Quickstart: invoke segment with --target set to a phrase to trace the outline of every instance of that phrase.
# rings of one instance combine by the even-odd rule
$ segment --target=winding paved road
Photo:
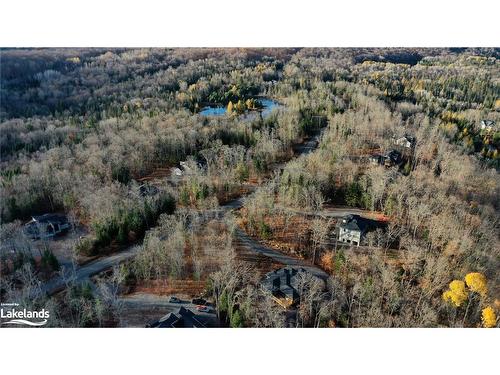
[[[277,262],[286,266],[301,267],[305,269],[314,275],[323,279],[328,278],[328,274],[319,268],[304,260],[286,255],[278,251],[268,247],[262,244],[245,233],[242,229],[238,227],[235,232],[236,237],[235,241],[238,246],[245,247],[257,253],[261,254],[270,258]]]
[[[134,245],[118,253],[105,257],[100,258],[90,262],[78,268],[73,272],[70,270],[62,270],[68,275],[67,279],[71,279],[78,283],[84,282],[93,276],[109,269],[135,256],[137,253],[140,247],[139,245]],[[41,285],[41,292],[50,295],[62,290],[66,287],[65,278],[58,276]]]
[[[286,207],[278,205],[274,206],[293,213],[300,214],[306,216],[310,216],[328,218],[341,218],[348,215],[358,215],[367,219],[379,221],[388,221],[388,219],[383,213],[379,212],[366,210],[355,208],[348,207],[330,206],[323,207],[323,209],[319,211],[308,211]]]
[[[95,275],[110,269],[134,257],[140,249],[140,245],[133,245],[118,253],[97,259],[77,268],[74,272],[69,272],[70,277],[76,282],[80,283],[85,281]],[[244,246],[251,250],[269,257],[276,261],[288,266],[300,266],[308,270],[319,277],[326,278],[328,275],[320,269],[315,267],[303,260],[288,256],[265,246],[250,237],[240,229],[238,228],[236,232],[237,239],[242,247]],[[52,295],[64,289],[66,286],[65,278],[58,276],[41,285],[40,291],[47,295]],[[318,146],[321,133],[312,137],[302,144],[296,147],[294,151],[296,156],[304,155],[310,153]],[[243,196],[227,203],[221,207],[222,210],[215,210],[217,217],[221,211],[224,215],[231,211],[241,208],[245,202],[246,196]],[[285,164],[277,164],[276,169],[282,169]],[[68,270],[63,270],[63,272],[68,272]]]

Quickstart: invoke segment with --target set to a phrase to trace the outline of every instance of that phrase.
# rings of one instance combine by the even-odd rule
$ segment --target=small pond
[[[203,108],[199,113],[200,115],[209,116],[221,116],[226,114],[227,110],[227,108],[226,107],[206,106],[208,107],[203,107]]]
[[[281,105],[277,102],[271,99],[267,98],[259,98],[258,101],[262,106],[264,108],[258,109],[262,113],[263,119],[270,115],[275,108],[279,108]],[[200,115],[209,116],[224,116],[227,112],[227,108],[222,106],[205,106],[199,113]],[[258,112],[258,111],[249,111],[243,116],[250,117]]]

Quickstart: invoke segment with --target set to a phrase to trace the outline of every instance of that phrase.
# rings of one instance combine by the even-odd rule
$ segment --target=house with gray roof
[[[481,130],[490,131],[494,130],[495,126],[495,121],[489,120],[481,120],[480,124],[480,128]]]
[[[367,220],[363,218],[358,215],[347,215],[337,224],[338,241],[346,243],[353,244],[359,246],[361,242],[369,227]]]
[[[402,160],[402,156],[400,152],[396,150],[391,150],[388,152],[383,156],[384,160],[384,165],[388,167],[396,166],[397,165],[401,164]]]
[[[31,221],[30,221],[24,225],[23,231],[26,236],[32,239],[46,239],[51,238],[68,231],[72,227],[66,216],[61,214],[53,214],[51,213],[38,216],[33,216]]]
[[[146,328],[207,328],[201,317],[197,315],[190,310],[182,306],[174,311],[169,313],[158,320],[147,325]]]
[[[281,306],[284,308],[294,307],[300,301],[301,279],[308,272],[306,269],[299,267],[286,267],[267,273],[261,283],[261,286],[263,290],[271,294],[272,298]]]
[[[405,135],[399,138],[395,139],[394,138],[394,143],[398,146],[409,149],[413,148],[415,145],[416,141],[415,137],[407,135]]]
[[[403,159],[401,152],[400,152],[396,150],[391,150],[389,151],[383,155],[379,154],[374,154],[369,156],[368,159],[370,163],[377,165],[382,165],[387,167],[391,167],[396,166],[402,163]]]

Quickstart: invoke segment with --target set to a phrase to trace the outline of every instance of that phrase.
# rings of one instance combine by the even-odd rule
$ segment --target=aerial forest
[[[221,327],[498,327],[500,310],[500,174],[500,50],[484,48],[270,48],[257,49],[177,48],[128,49],[76,48],[21,49],[0,49],[0,300],[52,311],[51,327],[120,327],[129,311],[123,302],[127,295],[138,292],[160,295],[178,294],[212,300]],[[261,284],[267,273],[296,263],[311,271],[300,277],[293,318]],[[58,235],[30,235],[25,226],[49,214],[67,218],[69,229]],[[348,214],[361,215],[369,225],[356,244],[341,242],[339,227]],[[109,260],[122,257],[108,268],[82,276],[86,266]]]

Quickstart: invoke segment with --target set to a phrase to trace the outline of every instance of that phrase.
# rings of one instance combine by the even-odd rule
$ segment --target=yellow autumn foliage
[[[474,273],[470,273],[465,276],[465,281],[468,287],[471,291],[479,293],[482,297],[486,296],[487,292],[487,281],[486,277],[482,274],[477,272],[472,272]]]
[[[457,131],[457,126],[453,123],[451,122],[447,122],[440,125],[441,129],[443,129],[443,130],[447,136],[451,138],[454,137]]]
[[[465,287],[465,283],[460,280],[453,280],[449,285],[449,289],[443,293],[442,297],[445,301],[453,303],[456,307],[460,307],[468,298],[468,292]]]
[[[454,112],[448,111],[444,111],[441,115],[441,117],[442,121],[447,122],[459,122],[463,120],[464,120],[464,116],[461,114]]]
[[[245,103],[247,109],[255,109],[255,100],[253,99],[247,99]]]
[[[500,99],[497,99],[495,102],[494,106],[495,110],[496,110],[500,109]]]
[[[483,327],[487,328],[491,328],[495,327],[496,323],[496,314],[492,307],[488,306],[482,310],[482,319]]]
[[[260,73],[263,73],[261,72],[265,71],[266,67],[264,64],[261,63],[256,66],[256,71]]]
[[[76,64],[80,63],[80,58],[78,57],[70,57],[66,59],[66,61],[71,62]]]
[[[239,113],[243,113],[245,110],[245,104],[242,100],[238,100],[238,101],[235,106],[237,112]]]

